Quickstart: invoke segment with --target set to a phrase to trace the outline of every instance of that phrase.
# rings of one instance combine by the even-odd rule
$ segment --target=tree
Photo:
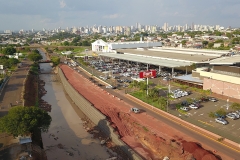
[[[155,98],[158,97],[159,93],[159,90],[156,88],[151,88],[153,89],[149,89],[149,94],[147,95],[151,98]]]
[[[238,103],[232,103],[230,107],[234,110],[240,110],[240,104]]]
[[[12,54],[16,53],[16,49],[11,46],[7,46],[9,47],[4,48],[2,52],[4,53],[2,54],[9,55],[14,55]]]
[[[31,61],[35,62],[41,60],[43,58],[42,55],[41,55],[37,53],[32,53],[28,55],[28,57]]]
[[[54,66],[57,66],[60,62],[60,58],[56,56],[52,56],[51,59],[52,62]]]
[[[202,43],[204,46],[204,47],[208,45],[208,41],[202,41]]]
[[[10,109],[8,114],[0,119],[0,132],[4,132],[14,135],[12,136],[27,135],[33,133],[35,130],[40,129],[45,133],[48,129],[52,119],[51,118],[49,114],[45,111],[37,107],[29,107],[17,106]]]
[[[214,43],[208,43],[208,48],[212,48],[214,45]]]
[[[14,58],[9,58],[7,61],[10,66],[15,65],[20,62],[18,59]]]
[[[65,46],[69,46],[69,42],[68,41],[64,41],[63,45]]]
[[[217,110],[216,113],[217,115],[221,116],[225,116],[227,114],[225,110],[222,108],[221,108]]]
[[[82,46],[90,46],[90,43],[89,42],[85,40],[86,41],[82,41]]]
[[[186,42],[186,40],[183,40],[181,41],[182,45],[186,45],[187,40]]]
[[[230,39],[231,39],[233,35],[231,34],[233,33],[226,33],[226,36]]]

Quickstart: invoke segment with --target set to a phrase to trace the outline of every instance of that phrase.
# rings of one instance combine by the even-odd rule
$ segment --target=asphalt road
[[[205,137],[205,135],[200,134],[183,126],[178,123],[176,123],[173,121],[152,111],[133,101],[129,99],[124,96],[124,93],[119,92],[116,90],[110,89],[106,89],[104,85],[103,88],[104,89],[105,89],[110,93],[120,98],[127,103],[140,109],[146,112],[150,115],[168,125],[173,127],[174,128],[187,135],[197,140],[203,146],[208,146],[215,149],[216,151],[226,155],[234,159],[239,159],[240,154],[239,150],[237,153],[237,151],[225,146],[220,144],[216,141],[212,140],[209,138]],[[90,76],[84,72],[81,72],[81,74],[85,76],[87,78]]]

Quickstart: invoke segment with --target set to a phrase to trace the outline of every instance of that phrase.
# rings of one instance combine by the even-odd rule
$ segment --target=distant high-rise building
[[[4,33],[7,34],[12,34],[12,31],[10,30],[5,30]]]
[[[131,32],[131,28],[130,27],[126,27],[124,33],[125,35],[130,36]]]
[[[137,26],[138,31],[141,31],[142,29],[142,27],[140,23],[138,23],[138,28]]]
[[[135,28],[137,29],[138,27],[138,23],[137,21]]]
[[[165,22],[163,28],[164,31],[168,31],[168,23]]]
[[[115,31],[115,33],[120,34],[124,33],[123,32],[123,30],[122,26],[116,26]]]

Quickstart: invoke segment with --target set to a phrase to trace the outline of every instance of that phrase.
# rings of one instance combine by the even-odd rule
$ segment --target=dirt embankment
[[[45,83],[41,80],[40,81],[37,75],[35,75],[29,74],[26,80],[25,85],[25,92],[23,97],[24,99],[24,106],[38,106],[43,109],[49,112],[51,111],[51,106],[47,103],[45,101],[41,100],[41,98],[46,92],[44,88]],[[32,134],[32,138],[33,144],[37,149],[33,149],[33,154],[34,159],[39,160],[43,160],[46,158],[45,153],[44,151],[40,149],[41,148],[43,149],[42,139],[41,134],[41,130],[37,130]],[[37,146],[40,146],[39,150]]]
[[[129,110],[131,106],[119,100],[108,94],[100,88],[94,85],[88,80],[76,72],[72,69],[65,65],[62,65],[61,68],[68,80],[75,89],[95,106],[99,110],[105,115],[106,115],[118,134],[120,135],[121,139],[137,152],[146,159],[162,159],[166,156],[172,159],[182,160],[194,158],[198,160],[205,160],[209,158],[211,160],[215,160],[219,159],[211,152],[205,150],[198,145],[194,142],[189,142],[181,137],[187,137],[181,133],[170,126],[168,126],[150,116],[145,113],[138,114],[130,113]],[[192,144],[195,144],[193,148]]]
[[[27,77],[25,85],[25,92],[23,97],[25,101],[24,106],[35,106],[38,98],[38,92],[37,94],[38,84],[38,77],[35,75],[29,74]]]

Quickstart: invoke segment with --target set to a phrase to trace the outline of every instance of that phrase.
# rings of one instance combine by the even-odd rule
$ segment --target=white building
[[[126,49],[143,48],[147,48],[158,47],[162,47],[162,43],[160,42],[156,42],[140,41],[123,42],[114,42],[108,43],[103,41],[103,40],[100,39],[92,43],[92,51],[101,52],[114,52],[114,50],[121,49]]]
[[[64,55],[68,55],[72,54],[72,51],[66,51],[64,52],[60,52]]]

